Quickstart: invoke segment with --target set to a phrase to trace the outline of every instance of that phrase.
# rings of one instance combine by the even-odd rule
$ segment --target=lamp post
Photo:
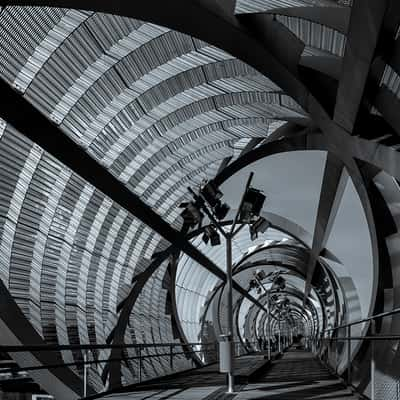
[[[282,349],[281,344],[281,314],[279,310],[278,313],[278,351],[280,355]]]
[[[267,328],[268,334],[267,338],[268,350],[268,360],[271,360],[271,328],[270,307],[270,293],[268,293],[267,296],[267,313],[268,311],[267,318]]]
[[[279,289],[283,289],[285,284],[285,280],[279,275],[283,272],[281,271],[275,271],[270,273],[270,274],[261,279],[269,278],[272,285],[271,286],[270,290],[267,290],[256,272],[254,274],[254,278],[257,283],[264,291],[267,296],[267,320],[268,334],[267,338],[268,350],[268,359],[271,360],[271,300],[271,293],[273,285],[279,281]],[[280,315],[279,317],[279,326],[278,330],[279,340],[278,344],[280,353]]]
[[[230,371],[228,371],[228,392],[233,394],[234,390],[233,360],[234,351],[233,346],[233,290],[232,267],[232,240],[233,236],[231,233],[226,235],[226,257],[227,279],[227,299],[228,331],[227,333],[228,337],[228,341],[230,344],[229,359],[228,365],[230,365]]]
[[[234,393],[233,358],[234,353],[233,342],[233,298],[232,259],[232,241],[245,225],[249,225],[251,238],[254,240],[259,232],[265,232],[269,225],[267,221],[259,215],[265,200],[265,196],[258,190],[250,187],[254,172],[249,175],[241,200],[239,207],[229,231],[225,231],[220,222],[226,215],[229,209],[227,205],[221,203],[220,198],[223,194],[211,182],[207,183],[201,191],[197,195],[191,188],[187,188],[194,198],[194,202],[186,203],[182,205],[185,209],[181,215],[187,223],[194,225],[198,224],[201,225],[202,211],[206,214],[212,225],[208,232],[202,239],[207,243],[210,239],[212,246],[220,243],[218,236],[215,240],[215,235],[218,235],[217,230],[224,237],[226,246],[226,259],[227,317],[227,330],[224,336],[227,340],[229,348],[226,361],[228,378],[228,393]]]

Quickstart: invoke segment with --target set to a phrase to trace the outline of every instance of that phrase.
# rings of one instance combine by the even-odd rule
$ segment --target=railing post
[[[280,355],[281,352],[281,335],[280,326],[278,329],[278,351]],[[280,320],[279,323],[280,325]]]
[[[333,367],[331,365],[331,346],[332,342],[331,338],[327,341],[328,345],[328,350],[327,359],[329,367]]]
[[[375,400],[375,349],[375,342],[372,338],[371,343],[371,363],[370,367],[371,381],[371,400]],[[375,320],[371,320],[371,334],[375,336],[376,330]]]
[[[335,345],[335,373],[338,374],[339,355],[338,354],[338,336],[336,336]]]
[[[267,321],[268,339],[268,360],[271,360],[271,332],[270,313],[270,290],[267,294]]]
[[[374,355],[375,351],[374,350],[375,344],[373,339],[371,342],[371,363],[370,367],[371,379],[371,400],[375,400],[375,362]]]
[[[352,374],[351,355],[351,326],[350,324],[347,328],[347,358],[348,368],[347,383],[350,387],[352,379]]]
[[[397,382],[397,400],[400,400],[400,382]]]
[[[139,383],[143,382],[142,381],[142,347],[139,343]]]
[[[88,359],[87,354],[87,350],[84,350],[83,355],[84,366],[83,377],[83,395],[85,399],[87,396],[87,363]]]
[[[173,346],[171,343],[170,348],[170,367],[172,371],[173,369]]]

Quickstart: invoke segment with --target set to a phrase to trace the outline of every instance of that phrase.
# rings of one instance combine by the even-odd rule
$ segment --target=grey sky
[[[251,171],[255,172],[253,186],[263,190],[268,197],[264,209],[289,218],[313,233],[316,217],[326,153],[319,151],[300,151],[275,155],[259,161],[239,172],[222,186],[225,201],[234,207],[238,206],[239,200],[248,176]],[[368,314],[371,295],[373,274],[372,269],[372,255],[368,228],[366,220],[359,198],[351,181],[349,179],[327,247],[342,261],[352,277],[357,288],[362,306],[362,315]]]

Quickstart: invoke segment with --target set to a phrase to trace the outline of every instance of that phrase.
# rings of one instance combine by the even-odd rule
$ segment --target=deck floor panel
[[[135,392],[110,395],[106,399],[121,400],[131,399],[136,400],[145,400],[149,399],[160,400],[295,400],[356,400],[360,398],[358,395],[354,394],[338,379],[331,374],[311,353],[298,350],[292,350],[284,354],[282,358],[273,361],[267,372],[257,379],[254,383],[236,386],[237,394],[226,394],[226,375],[218,373],[218,365],[213,365],[197,370],[188,371],[171,378],[166,377],[161,379],[156,385]],[[263,355],[242,357],[235,360],[236,366],[236,374],[249,374],[260,364],[265,362]]]

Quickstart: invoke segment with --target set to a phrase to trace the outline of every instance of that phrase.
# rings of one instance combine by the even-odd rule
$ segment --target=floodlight
[[[191,226],[195,226],[201,222],[204,216],[194,202],[185,202],[180,205],[180,207],[184,209],[181,213],[181,215],[185,222],[186,223]]]
[[[256,278],[260,281],[264,280],[266,278],[266,274],[264,270],[260,269],[258,269],[254,274]]]
[[[202,239],[207,245],[210,240],[211,247],[212,246],[216,246],[221,244],[220,236],[219,235],[215,227],[216,226],[211,225],[206,227],[203,235]]]
[[[259,215],[263,207],[266,197],[260,190],[253,188],[249,188],[245,194],[243,200],[240,212],[240,218],[241,222],[247,223],[251,223],[254,217]]]
[[[265,218],[261,217],[259,217],[254,223],[249,226],[249,228],[251,240],[255,240],[258,236],[259,233],[265,233],[265,231],[269,228],[270,224]]]
[[[218,220],[223,220],[226,216],[228,214],[230,207],[225,203],[221,203],[219,200],[217,204],[214,208],[214,212],[215,216]]]
[[[250,280],[249,285],[249,290],[256,288],[259,286],[257,281],[255,279],[251,279],[253,280]]]
[[[223,194],[213,182],[209,182],[202,188],[201,193],[209,205],[214,208],[218,203]]]
[[[284,290],[286,286],[286,282],[284,278],[280,276],[278,276],[274,281],[274,286],[276,286],[276,289],[279,290]]]

